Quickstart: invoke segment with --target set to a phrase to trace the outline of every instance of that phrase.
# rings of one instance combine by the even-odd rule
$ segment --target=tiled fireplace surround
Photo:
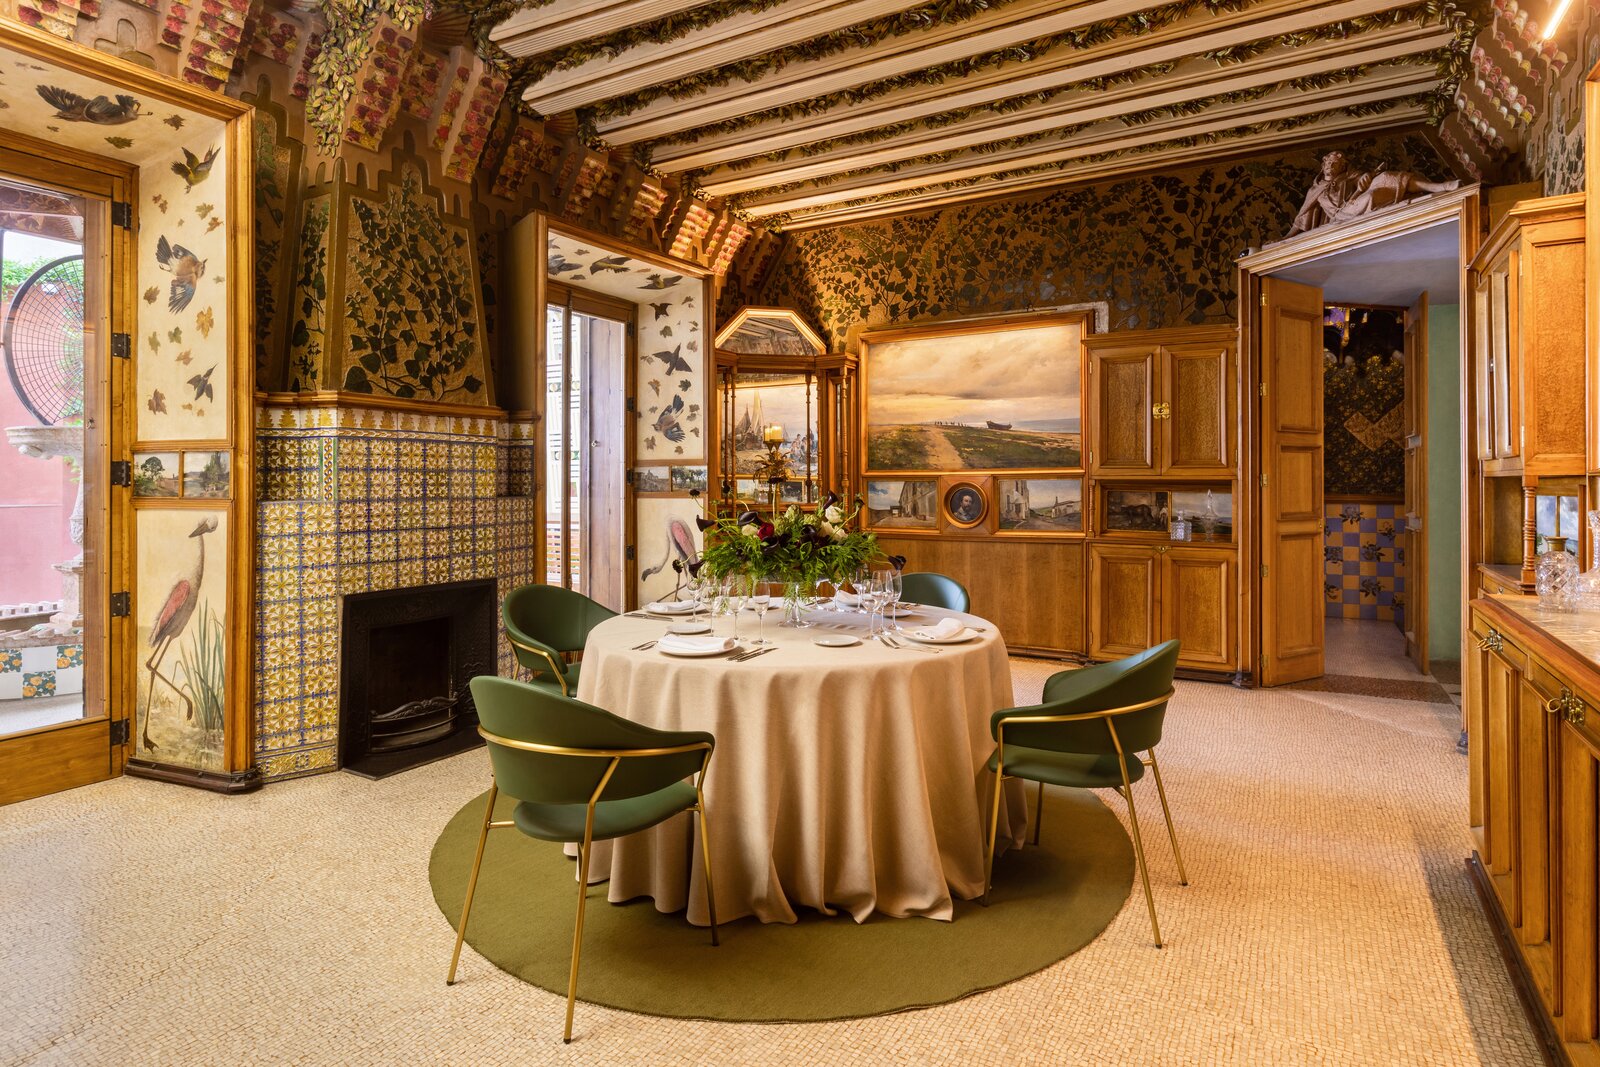
[[[348,407],[264,406],[258,407],[256,757],[264,778],[280,780],[334,769],[337,765],[341,599],[343,595],[478,578],[496,578],[501,596],[515,586],[535,580],[536,543],[542,532],[534,507],[535,448],[531,424],[491,419]],[[511,670],[511,653],[502,635],[498,654],[502,672]]]

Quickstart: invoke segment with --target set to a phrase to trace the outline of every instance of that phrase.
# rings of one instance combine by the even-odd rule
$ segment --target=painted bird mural
[[[195,390],[195,401],[197,402],[203,398],[209,400],[214,400],[214,390],[210,379],[217,366],[214,365],[201,374],[197,374],[189,379],[187,384]]]
[[[626,265],[629,261],[628,257],[621,255],[613,255],[596,260],[590,266],[591,274],[597,274],[603,271],[610,271],[618,273],[625,273],[629,270]]]
[[[674,395],[672,401],[664,406],[653,424],[653,429],[664,436],[670,442],[681,442],[686,434],[678,421],[684,407],[682,395]]]
[[[690,371],[689,363],[681,357],[682,344],[669,351],[661,351],[652,354],[650,358],[661,361],[666,367],[666,373],[682,372],[686,373]]]
[[[194,704],[189,695],[159,670],[160,666],[172,644],[183,632],[196,608],[205,567],[204,537],[218,528],[216,516],[206,516],[188,536],[196,542],[195,560],[190,572],[176,581],[151,628],[150,644],[153,650],[145,665],[152,675],[145,708],[142,739],[145,748],[152,751],[157,747],[148,734],[155,684],[158,678],[176,693],[187,706],[186,720],[193,720]]]
[[[558,252],[549,257],[548,266],[548,274],[558,277],[561,273],[583,270],[583,265],[566,260],[562,254]]]
[[[640,288],[646,290],[663,290],[671,288],[683,280],[683,276],[679,275],[664,276],[658,273],[648,274],[648,280]]]
[[[670,301],[666,302],[650,302],[650,306],[654,313],[654,319],[658,320],[667,316],[672,306]]]
[[[100,94],[90,99],[54,85],[37,85],[38,96],[55,109],[58,117],[66,121],[91,123],[102,125],[121,125],[132,121],[140,116],[140,100],[124,93],[111,98]]]
[[[171,165],[171,170],[185,181],[187,191],[208,177],[219,152],[219,148],[213,145],[206,153],[204,157],[197,156],[186,148],[181,149],[184,159]]]
[[[171,245],[163,234],[158,239],[156,256],[161,268],[173,274],[169,292],[169,311],[180,312],[186,309],[194,296],[199,279],[205,275],[207,260],[200,259],[182,245]]]
[[[698,556],[693,536],[687,524],[681,519],[673,518],[668,521],[666,530],[668,543],[665,555],[661,563],[655,566],[645,569],[640,576],[641,581],[646,581],[656,574],[666,570],[676,557],[686,568],[698,562]]]

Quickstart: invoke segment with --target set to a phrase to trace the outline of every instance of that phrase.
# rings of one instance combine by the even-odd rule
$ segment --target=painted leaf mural
[[[382,202],[352,197],[352,224],[348,253],[350,280],[343,388],[352,392],[379,393],[406,399],[477,401],[486,400],[485,373],[472,268],[474,252],[464,230],[447,224],[416,172],[410,169]]]

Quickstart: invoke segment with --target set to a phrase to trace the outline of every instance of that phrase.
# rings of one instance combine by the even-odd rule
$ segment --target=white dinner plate
[[[707,621],[694,621],[676,622],[668,627],[668,633],[683,636],[699,635],[709,633],[712,625]]]
[[[911,605],[898,605],[894,608],[886,611],[883,613],[892,618],[908,618],[919,617],[920,613]]]
[[[978,635],[971,628],[967,628],[952,637],[939,639],[920,637],[911,631],[905,630],[900,631],[898,635],[921,644],[936,644],[941,645],[962,643],[976,639]]]
[[[668,616],[679,616],[693,614],[698,610],[696,606],[692,605],[684,607],[669,607],[665,605],[644,608],[650,614]]]
[[[861,643],[860,638],[846,634],[832,634],[819,636],[813,639],[814,644],[825,647],[850,647]]]
[[[657,645],[657,650],[665,654],[678,657],[693,658],[723,655],[737,651],[737,648],[709,648],[702,650],[683,650]]]

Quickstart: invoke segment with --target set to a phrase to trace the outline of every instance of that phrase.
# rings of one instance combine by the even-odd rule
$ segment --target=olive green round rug
[[[958,900],[953,921],[874,917],[859,925],[845,913],[827,918],[807,910],[796,924],[763,924],[748,918],[720,925],[721,946],[712,947],[707,929],[688,925],[682,913],[660,914],[649,899],[607,905],[604,885],[592,886],[586,914],[578,1000],[651,1015],[728,1021],[791,1022],[870,1016],[943,1003],[1014,981],[1060,960],[1091,942],[1119,912],[1131,889],[1135,866],[1131,844],[1116,816],[1091,792],[1052,789],[1046,795],[1042,846],[1011,851],[998,858],[989,907]],[[509,828],[490,831],[466,942],[500,969],[565,997],[576,908],[574,864],[558,845],[537,841]],[[462,806],[432,849],[429,874],[436,901],[454,929],[459,916],[483,814],[484,795]],[[464,954],[457,981],[470,982],[483,963]],[[495,818],[509,820],[513,802],[501,797]],[[441,948],[441,975],[449,959]]]

